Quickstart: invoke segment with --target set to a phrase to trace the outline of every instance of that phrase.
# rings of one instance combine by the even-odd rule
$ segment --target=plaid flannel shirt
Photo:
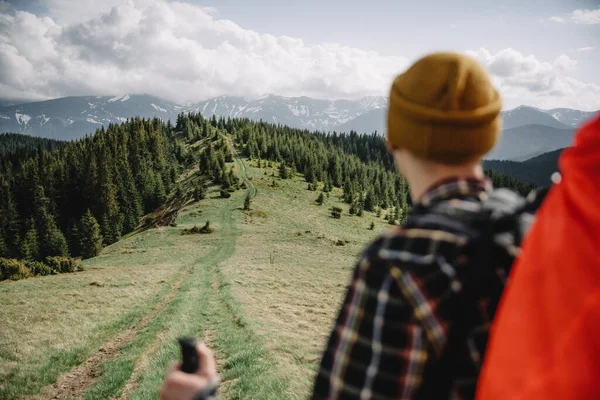
[[[325,350],[315,382],[313,399],[403,399],[430,398],[422,392],[425,385],[436,385],[436,367],[448,338],[448,330],[457,307],[453,300],[461,287],[461,278],[456,266],[466,260],[460,249],[468,241],[464,236],[439,230],[398,227],[377,239],[365,250],[357,264],[352,280]],[[476,323],[460,353],[452,359],[452,371],[448,399],[474,399],[476,383],[487,340],[489,328],[499,298],[481,300],[486,304],[478,305]],[[426,208],[444,201],[448,205],[469,210],[477,210],[482,200],[492,188],[488,180],[469,179],[465,180],[451,179],[436,185],[420,200],[419,207]]]

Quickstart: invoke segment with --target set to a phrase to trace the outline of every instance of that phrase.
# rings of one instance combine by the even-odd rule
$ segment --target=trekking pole
[[[188,373],[194,373],[198,370],[199,366],[199,361],[197,352],[196,347],[198,342],[196,338],[180,338],[179,342],[181,349],[182,360],[181,371]]]

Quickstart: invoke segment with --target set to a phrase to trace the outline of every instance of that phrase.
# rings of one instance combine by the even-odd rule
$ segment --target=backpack
[[[548,190],[533,191],[526,198],[508,189],[500,188],[491,191],[486,199],[481,202],[481,209],[470,211],[451,207],[444,202],[428,207],[416,207],[403,225],[404,228],[418,227],[422,229],[435,229],[468,236],[467,245],[461,249],[461,253],[467,255],[469,261],[465,264],[463,284],[457,299],[456,315],[452,319],[452,325],[448,333],[447,342],[435,368],[425,373],[418,399],[449,399],[454,379],[453,364],[460,354],[465,351],[466,341],[473,327],[474,313],[478,312],[476,305],[479,299],[483,297],[500,298],[508,276],[502,277],[498,275],[499,266],[508,271],[520,251],[520,246],[534,220],[535,213],[540,206]],[[492,307],[495,313],[497,303]]]

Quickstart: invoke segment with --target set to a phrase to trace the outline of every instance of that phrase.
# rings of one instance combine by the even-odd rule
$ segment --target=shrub
[[[209,234],[215,231],[214,230],[210,225],[210,223],[208,220],[205,225],[203,227],[199,227],[195,224],[193,228],[184,229],[182,233],[183,235],[192,234]]]
[[[25,261],[25,264],[32,274],[36,276],[44,276],[53,274],[54,272],[49,266],[41,262],[35,261]]]
[[[224,190],[221,190],[220,193],[220,197],[223,198],[230,198],[231,196],[231,194]]]
[[[342,218],[341,217],[342,209],[338,207],[333,207],[331,213],[332,217],[338,219]]]
[[[27,278],[33,275],[32,274],[31,271],[26,267],[25,263],[19,260],[13,259],[0,258],[0,280],[18,280]]]
[[[46,257],[46,263],[50,268],[59,273],[70,273],[84,270],[83,264],[79,260],[67,257],[58,256],[54,257]]]
[[[193,195],[195,201],[199,201],[205,198],[206,196],[206,190],[203,185],[197,185],[194,190]]]
[[[375,224],[376,223],[372,222],[371,223],[369,227],[369,230],[374,230]]]

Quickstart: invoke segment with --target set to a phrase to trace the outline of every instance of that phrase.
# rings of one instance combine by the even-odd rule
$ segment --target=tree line
[[[358,216],[363,212],[390,209],[396,217],[406,215],[411,206],[406,180],[396,172],[392,158],[387,152],[383,138],[375,134],[367,135],[314,132],[245,119],[205,118],[200,114],[180,113],[173,127],[170,121],[134,118],[122,123],[99,128],[94,135],[72,142],[62,142],[17,135],[0,135],[0,258],[44,261],[51,257],[94,257],[102,247],[116,242],[121,236],[136,229],[142,217],[164,204],[170,192],[176,196],[182,191],[176,184],[183,169],[194,166],[198,177],[192,195],[197,201],[203,197],[209,184],[220,184],[222,197],[239,187],[239,182],[232,169],[225,165],[234,159],[225,135],[234,139],[248,158],[263,162],[279,162],[279,175],[285,179],[290,172],[302,173],[312,191],[321,186],[322,193],[328,193],[335,187],[343,189],[343,199]],[[492,171],[486,171],[496,186],[506,186],[525,194],[532,187]]]
[[[136,229],[142,216],[150,213],[165,202],[170,192],[175,196],[182,194],[176,183],[184,168],[197,165],[198,185],[194,190],[194,197],[204,197],[206,184],[220,184],[225,191],[237,186],[239,182],[232,170],[227,170],[226,163],[234,160],[224,137],[218,133],[218,122],[195,115],[179,114],[175,127],[158,119],[134,118],[122,123],[99,128],[94,135],[72,142],[61,142],[15,134],[0,135],[0,193],[0,258],[47,262],[49,257],[75,257],[88,258],[97,255],[102,247],[114,243],[123,235]]]

